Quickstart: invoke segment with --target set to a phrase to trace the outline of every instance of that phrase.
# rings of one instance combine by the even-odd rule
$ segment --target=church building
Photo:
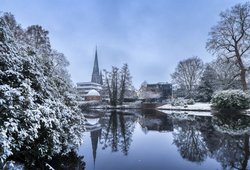
[[[92,75],[91,80],[90,82],[81,82],[77,83],[77,87],[76,88],[79,95],[79,96],[83,98],[83,99],[88,98],[88,100],[94,98],[92,99],[96,99],[96,97],[91,97],[89,92],[94,90],[98,92],[100,92],[102,89],[103,81],[102,77],[102,73],[103,72],[99,71],[98,58],[97,49],[96,47],[95,54],[94,63]],[[102,98],[98,98],[99,100]]]

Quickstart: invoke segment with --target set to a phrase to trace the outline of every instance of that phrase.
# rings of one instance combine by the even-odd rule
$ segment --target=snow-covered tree
[[[174,73],[171,75],[173,82],[183,89],[185,89],[186,95],[186,97],[193,97],[193,94],[198,85],[200,78],[202,74],[203,68],[203,63],[201,59],[197,57],[194,57],[190,58],[180,61],[177,66]]]
[[[64,54],[59,52],[55,50],[52,50],[52,56],[51,54],[53,65],[52,72],[59,77],[60,77],[67,81],[67,83],[71,84],[72,82],[71,83],[71,78],[68,72],[67,68],[70,64],[65,55]]]
[[[14,37],[16,42],[17,42],[23,46],[26,44],[22,41],[25,41],[25,31],[26,30],[22,29],[21,25],[17,23],[13,14],[9,13],[4,13],[4,15],[2,16],[9,28],[13,34]],[[19,47],[21,47],[20,45]]]
[[[44,30],[41,26],[30,26],[27,30],[23,30],[16,22],[14,18],[11,14],[7,13],[0,17],[0,111],[1,115],[0,126],[0,168],[9,155],[19,155],[25,157],[25,161],[38,158],[49,158],[56,154],[69,152],[75,146],[80,144],[81,140],[81,135],[83,131],[83,119],[77,106],[74,91],[72,86],[69,82],[68,77],[63,76],[62,71],[68,75],[66,68],[67,65],[60,64],[55,64],[54,60],[56,57],[51,48],[48,36],[48,32]],[[15,33],[17,27],[22,33],[22,37]],[[57,66],[60,65],[60,70]]]
[[[238,72],[238,67],[234,64],[222,58],[217,58],[217,59],[207,64],[202,75],[198,88],[198,93],[196,98],[200,100],[201,101],[210,101],[213,93],[220,90],[237,89],[239,89],[241,85],[240,84],[240,80],[238,75],[235,75],[236,72]]]
[[[247,83],[246,76],[249,69],[249,64],[248,57],[250,49],[250,28],[249,26],[250,22],[250,3],[247,2],[243,4],[238,4],[220,14],[220,20],[216,26],[212,27],[207,44],[207,49],[214,54],[218,56],[226,59],[237,66],[239,71],[234,73],[237,75],[240,77],[242,88],[243,90],[247,90]]]
[[[147,86],[148,83],[145,81],[143,81],[138,91],[138,94],[137,94],[140,99],[143,99],[143,94],[146,90]]]
[[[124,98],[126,94],[129,94],[129,91],[133,89],[132,82],[132,78],[129,71],[128,66],[127,64],[124,64],[122,68],[123,69],[120,69],[116,67],[112,67],[111,73],[105,70],[104,83],[104,90],[108,92],[108,95],[110,99],[110,103],[112,106],[116,106],[118,104],[122,105]]]
[[[118,102],[119,105],[122,105],[123,102],[127,91],[128,94],[129,92],[129,91],[132,87],[132,78],[130,74],[129,67],[128,69],[128,64],[124,64],[120,71],[120,92]]]
[[[240,84],[240,79],[239,75],[235,74],[235,73],[239,71],[238,67],[233,63],[229,62],[229,61],[222,58],[217,58],[216,60],[211,62],[210,65],[213,69],[215,71],[216,77],[214,77],[214,84],[217,90],[237,89],[239,89],[241,85]]]
[[[216,73],[214,69],[208,64],[207,65],[205,68],[203,73],[197,90],[198,90],[198,93],[196,97],[199,101],[206,102],[210,101],[215,90],[216,90],[215,87],[214,81],[216,78]]]
[[[13,136],[16,135],[18,139],[19,129],[24,138],[29,134],[28,128],[24,128],[24,129],[20,126],[18,130],[18,125],[20,121],[16,118],[20,118],[21,113],[23,109],[23,105],[27,107],[33,107],[31,103],[27,105],[26,103],[30,101],[28,97],[33,95],[35,95],[28,90],[32,90],[28,87],[22,89],[17,87],[26,86],[28,82],[23,82],[23,76],[21,73],[22,69],[22,65],[24,58],[18,54],[17,46],[14,42],[13,35],[11,31],[6,26],[6,22],[0,17],[0,102],[0,109],[1,113],[0,128],[1,139],[0,141],[1,145],[0,152],[1,163],[3,163],[6,158],[13,153],[12,152],[13,146],[20,147],[18,143],[22,143],[25,139],[17,141]],[[37,132],[32,134],[31,139],[33,139],[33,135],[37,136]],[[37,128],[32,129],[37,131]]]

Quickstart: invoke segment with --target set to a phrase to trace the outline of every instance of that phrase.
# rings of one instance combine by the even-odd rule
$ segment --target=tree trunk
[[[240,75],[242,87],[243,91],[247,91],[248,89],[246,79],[246,70],[245,69],[241,69]]]
[[[239,49],[237,48],[238,46],[236,42],[235,43],[235,48],[236,46],[235,52],[238,65],[239,63],[240,73],[240,78],[243,91],[247,91],[248,89],[246,79],[246,69],[243,62],[241,57],[242,57],[239,52]]]
[[[125,88],[125,78],[122,78],[122,83],[121,81],[122,86],[121,84],[121,90],[119,98],[119,104],[122,105],[124,100]]]
[[[242,169],[245,170],[247,169],[247,166],[250,153],[249,148],[249,136],[250,135],[246,134],[244,136],[244,149],[243,147],[244,153],[244,159],[242,163]]]

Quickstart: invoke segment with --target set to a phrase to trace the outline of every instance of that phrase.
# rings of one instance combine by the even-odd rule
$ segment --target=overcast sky
[[[240,2],[247,2],[244,0],[141,0],[33,0],[0,0],[0,11],[6,12],[10,12],[15,15],[17,22],[21,24],[24,28],[28,26],[37,24],[42,26],[49,31],[49,35],[51,42],[53,48],[65,54],[70,62],[69,71],[72,77],[73,82],[90,81],[93,67],[95,47],[97,44],[100,69],[105,69],[110,70],[112,65],[119,67],[124,63],[128,63],[134,85],[138,88],[145,79],[148,83],[167,82],[171,82],[171,75],[179,61],[194,56],[199,56],[204,62],[208,62],[215,58],[206,51],[205,47],[209,31],[219,20],[219,13]]]

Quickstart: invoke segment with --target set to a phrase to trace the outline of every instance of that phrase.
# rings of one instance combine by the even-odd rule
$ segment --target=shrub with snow
[[[189,105],[194,105],[195,104],[195,100],[191,98],[189,99],[185,102]]]
[[[249,94],[248,94],[241,90],[223,90],[225,91],[220,91],[214,94],[211,101],[212,102],[212,106],[218,109],[248,109],[249,107],[250,102],[250,98]]]
[[[176,99],[174,99],[171,103],[172,106],[184,106],[186,104],[184,100],[185,99],[178,98]]]
[[[174,99],[171,103],[172,106],[184,106],[191,105],[195,104],[195,103],[194,99],[190,98],[191,99],[176,98],[178,99]]]

